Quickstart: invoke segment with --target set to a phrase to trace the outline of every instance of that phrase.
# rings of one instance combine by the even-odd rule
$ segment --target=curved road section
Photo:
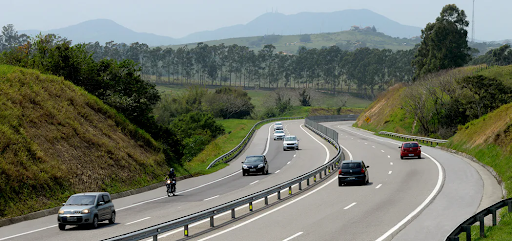
[[[447,234],[462,221],[474,213],[478,208],[483,192],[482,178],[474,168],[461,158],[431,147],[423,146],[421,159],[400,159],[398,147],[400,143],[396,141],[379,137],[351,127],[352,122],[323,123],[339,132],[339,142],[345,150],[347,158],[362,160],[370,167],[370,184],[362,186],[337,186],[337,176],[333,176],[316,188],[291,200],[241,220],[194,237],[193,240],[393,240],[444,240]],[[161,240],[176,240],[182,238],[181,234],[164,238]],[[436,206],[443,208],[429,208]]]
[[[280,183],[307,172],[321,165],[336,154],[336,150],[325,141],[309,130],[303,127],[304,120],[297,120],[293,121],[282,121],[286,134],[295,135],[300,139],[300,150],[288,151],[282,151],[282,141],[273,141],[273,123],[262,126],[256,133],[247,149],[227,167],[212,174],[188,179],[178,182],[177,189],[177,195],[173,197],[165,197],[165,187],[151,191],[119,199],[113,200],[117,213],[116,224],[101,223],[98,229],[92,230],[87,228],[70,226],[64,231],[58,230],[57,225],[56,215],[28,221],[0,228],[0,241],[7,240],[99,240],[133,231],[174,219],[215,206],[253,193]],[[269,175],[258,175],[242,176],[240,162],[248,155],[259,155],[264,153],[269,161]]]

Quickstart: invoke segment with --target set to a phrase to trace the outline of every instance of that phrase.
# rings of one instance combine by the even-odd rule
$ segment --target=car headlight
[[[258,167],[259,168],[263,167],[265,165],[263,164],[259,164]]]
[[[242,168],[247,169],[247,166],[245,165],[242,166],[244,167]]]
[[[59,209],[58,214],[64,214],[64,210],[60,210]]]
[[[87,214],[91,211],[89,209],[85,209],[80,212],[83,214]]]

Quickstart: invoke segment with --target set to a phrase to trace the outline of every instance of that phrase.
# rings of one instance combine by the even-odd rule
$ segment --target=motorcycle
[[[169,179],[166,180],[167,193],[168,197],[170,197],[172,193],[172,197],[173,196],[175,195],[176,187],[176,180],[174,179],[171,180]]]

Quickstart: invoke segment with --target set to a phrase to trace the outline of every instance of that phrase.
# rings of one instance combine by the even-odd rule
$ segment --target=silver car
[[[72,195],[58,212],[58,226],[60,230],[65,230],[66,225],[89,225],[93,228],[98,228],[98,222],[107,221],[112,224],[115,223],[116,212],[109,193],[105,192],[92,192],[90,193],[83,193]]]
[[[289,149],[299,150],[299,140],[296,136],[290,135],[291,136],[286,136],[284,137],[283,146],[283,150],[285,151]]]

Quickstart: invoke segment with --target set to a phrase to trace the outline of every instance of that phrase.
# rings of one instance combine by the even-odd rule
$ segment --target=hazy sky
[[[212,30],[222,27],[238,24],[245,24],[262,14],[273,9],[285,14],[293,14],[301,12],[330,12],[348,9],[368,9],[385,16],[402,24],[416,26],[424,28],[427,23],[435,21],[444,5],[453,3],[465,11],[471,22],[472,0],[357,0],[180,0],[86,0],[0,0],[0,5],[2,9],[0,16],[0,25],[14,24],[15,28],[19,30],[40,30],[44,31],[69,26],[88,20],[102,18],[110,19],[126,27],[138,32],[146,32],[178,38],[197,31]],[[512,4],[512,0],[475,0],[475,39],[486,40],[493,40],[512,39],[512,15],[510,11]],[[469,31],[471,37],[471,25]]]

